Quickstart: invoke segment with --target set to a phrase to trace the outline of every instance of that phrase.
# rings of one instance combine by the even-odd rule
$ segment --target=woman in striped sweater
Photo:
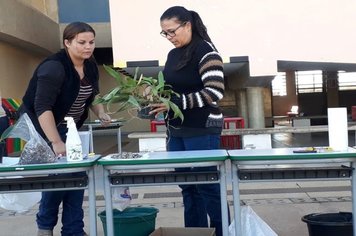
[[[160,22],[162,30],[160,34],[171,42],[176,47],[169,52],[163,72],[165,80],[179,96],[174,96],[171,100],[182,110],[184,117],[183,121],[178,118],[174,119],[169,110],[165,120],[167,127],[167,150],[172,151],[220,149],[220,137],[223,125],[223,116],[217,102],[223,98],[224,90],[224,79],[222,58],[216,50],[198,13],[179,6],[175,6],[166,10],[160,18]],[[219,184],[210,184],[206,185],[181,185],[185,210],[184,217],[186,227],[208,227],[207,214],[210,219],[210,227],[216,227],[216,236],[222,236],[220,197]],[[156,104],[151,113],[166,112],[166,107],[162,104]],[[213,170],[217,167],[199,167],[203,170]]]

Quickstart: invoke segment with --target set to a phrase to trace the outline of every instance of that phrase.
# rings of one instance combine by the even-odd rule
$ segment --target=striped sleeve
[[[223,62],[221,57],[211,44],[208,45],[211,47],[210,51],[206,52],[201,58],[199,62],[199,71],[200,77],[204,86],[202,90],[192,93],[183,95],[183,109],[191,109],[197,107],[201,107],[209,105],[216,105],[217,101],[222,100],[224,93],[224,83]]]

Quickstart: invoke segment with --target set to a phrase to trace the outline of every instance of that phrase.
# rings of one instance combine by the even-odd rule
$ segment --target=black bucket
[[[315,213],[303,216],[302,219],[303,222],[307,223],[309,234],[309,236],[353,236],[352,213],[346,212],[340,212],[338,213]]]

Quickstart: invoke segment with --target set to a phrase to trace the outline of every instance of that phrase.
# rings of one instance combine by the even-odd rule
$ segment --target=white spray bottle
[[[68,129],[66,141],[66,154],[67,160],[68,162],[77,161],[81,161],[83,160],[81,140],[75,123],[72,117],[64,117],[67,122],[67,127]]]

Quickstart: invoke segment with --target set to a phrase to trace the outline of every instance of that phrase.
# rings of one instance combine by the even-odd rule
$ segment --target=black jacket
[[[38,122],[38,116],[49,110],[53,112],[54,118],[57,125],[61,123],[75,101],[78,95],[80,87],[80,78],[73,64],[66,51],[63,49],[57,53],[45,59],[36,69],[30,82],[26,92],[23,98],[23,105],[22,110],[28,113],[38,132],[43,136],[45,136]],[[85,107],[85,111],[77,125],[78,128],[81,127],[88,116],[88,109],[98,91],[99,93],[98,82],[99,75],[97,66],[95,62],[91,60],[85,60],[84,65],[84,72],[87,79],[93,87],[93,94],[87,101]]]

